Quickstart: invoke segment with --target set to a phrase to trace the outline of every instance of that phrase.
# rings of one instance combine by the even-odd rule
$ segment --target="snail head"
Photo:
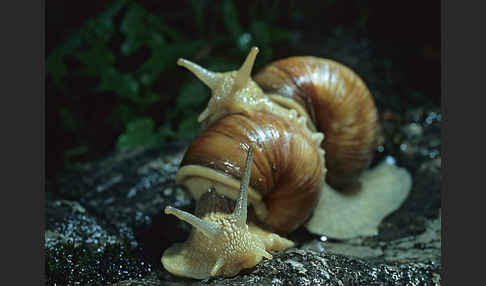
[[[190,71],[212,90],[212,95],[205,110],[198,116],[198,122],[207,121],[212,122],[228,114],[243,112],[241,107],[251,105],[252,101],[256,101],[263,93],[256,83],[251,78],[251,74],[259,49],[256,47],[252,47],[250,52],[239,70],[220,73],[210,71],[188,60],[180,58],[177,62],[177,64],[184,67]]]

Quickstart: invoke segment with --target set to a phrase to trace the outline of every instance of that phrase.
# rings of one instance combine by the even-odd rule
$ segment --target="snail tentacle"
[[[217,86],[218,82],[218,74],[208,70],[200,66],[195,63],[182,58],[178,59],[177,64],[184,67],[190,71],[197,77],[205,84],[210,88],[213,89]]]
[[[181,220],[187,222],[200,231],[207,237],[211,239],[215,239],[220,233],[220,227],[216,224],[203,220],[195,216],[190,213],[186,212],[170,206],[167,206],[164,212],[167,214],[171,214],[175,216]]]
[[[246,86],[248,81],[251,77],[251,72],[253,68],[256,57],[259,51],[260,50],[256,47],[252,47],[250,52],[247,57],[245,61],[239,70],[236,75],[235,80],[233,87],[232,93],[234,93],[238,90]]]
[[[253,159],[253,149],[250,144],[248,154],[245,165],[245,169],[240,186],[240,193],[233,213],[233,217],[238,221],[239,221],[240,225],[245,225],[247,220],[247,214],[248,194],[248,190],[250,178],[251,170],[251,166]]]
[[[216,275],[220,270],[225,263],[224,259],[221,257],[219,257],[212,269],[211,272],[211,276],[216,276]]]

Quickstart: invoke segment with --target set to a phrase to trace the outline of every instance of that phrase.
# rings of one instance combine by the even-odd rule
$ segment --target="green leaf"
[[[177,138],[190,138],[196,135],[199,131],[201,127],[197,120],[198,116],[198,114],[193,114],[185,116],[185,117],[178,126],[177,129]]]
[[[129,1],[123,0],[115,1],[113,5],[110,6],[105,10],[93,19],[88,20],[80,31],[80,35],[86,42],[91,43],[101,41],[107,43],[114,35],[116,30],[114,23],[114,19],[126,4]]]
[[[132,149],[138,147],[147,147],[156,145],[160,141],[160,137],[154,130],[155,124],[152,119],[147,117],[143,117],[129,123],[125,132],[119,136],[115,147],[119,150],[123,150]]]
[[[122,54],[126,55],[130,55],[137,51],[141,46],[147,44],[153,36],[153,28],[149,27],[146,22],[147,12],[140,5],[136,4],[132,4],[129,8],[120,26],[121,33],[125,35],[125,40],[121,46],[121,50]],[[157,37],[158,41],[164,42],[163,41],[162,35],[158,34]]]
[[[194,54],[199,49],[205,45],[206,41],[185,41],[178,43],[174,43],[170,45],[165,44],[153,49],[151,57],[141,66],[137,72],[141,83],[146,86],[152,85],[155,81],[160,80],[161,74],[168,70],[176,67],[176,62],[179,57],[188,57]]]
[[[140,80],[142,84],[148,86],[152,84],[159,79],[161,73],[166,70],[172,65],[175,66],[175,56],[171,55],[169,50],[166,46],[162,46],[157,49],[153,49],[151,57],[144,63],[142,65],[137,72],[140,76]]]
[[[209,88],[205,86],[202,82],[198,81],[192,81],[185,84],[181,87],[180,93],[176,100],[176,109],[181,110],[203,110],[204,106],[208,101],[210,97],[210,92]]]
[[[98,87],[99,91],[103,92],[110,91],[115,93],[120,96],[131,100],[135,103],[139,103],[143,101],[139,96],[139,84],[134,78],[131,74],[125,73],[121,73],[113,68],[109,68],[102,74],[101,81]]]
[[[125,126],[127,126],[129,122],[135,120],[137,115],[136,114],[133,109],[132,105],[121,103],[117,105],[116,105],[110,115],[108,120],[114,128],[118,130],[122,130]]]
[[[168,139],[172,139],[176,137],[176,133],[175,132],[171,126],[169,122],[168,122],[164,124],[158,129],[158,133],[161,138],[166,140]]]
[[[79,31],[71,35],[58,47],[48,56],[47,63],[47,72],[51,74],[53,80],[57,87],[62,88],[62,81],[66,75],[67,69],[63,61],[64,57],[73,55],[85,65],[88,61],[87,74],[96,76],[100,73],[94,71],[104,64],[114,60],[114,56],[110,50],[103,46],[103,42],[108,42],[115,33],[115,29],[113,21],[114,17],[119,13],[126,3],[126,0],[121,0],[116,2],[95,18],[87,20],[83,25]],[[84,44],[92,48],[90,51],[79,51],[79,48]],[[91,47],[95,44],[98,47]],[[101,63],[97,62],[101,59]]]
[[[145,92],[143,97],[141,98],[140,103],[141,104],[143,108],[145,108],[159,101],[160,99],[161,98],[159,93],[156,93],[152,91],[149,90]]]
[[[148,26],[154,29],[154,31],[160,32],[167,36],[171,41],[176,42],[180,42],[185,40],[185,38],[183,34],[178,31],[174,28],[171,27],[164,23],[162,18],[149,13],[147,13],[146,18],[147,16],[147,20]]]
[[[86,75],[97,77],[102,76],[103,72],[109,69],[114,65],[115,61],[115,57],[112,51],[104,45],[100,45],[94,46],[90,49],[86,51],[79,51],[76,55],[77,59],[83,64],[84,70],[83,70]]]

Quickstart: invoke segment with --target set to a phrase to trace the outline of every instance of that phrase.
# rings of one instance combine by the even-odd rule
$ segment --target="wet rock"
[[[383,255],[383,251],[380,247],[372,248],[374,247],[365,246],[357,244],[345,243],[328,243],[323,247],[330,253],[336,253],[341,254],[352,257],[363,258],[377,257]]]
[[[335,242],[325,242],[315,239],[307,243],[299,248],[312,250],[321,249],[319,252],[336,254],[365,259],[370,261],[391,262],[411,262],[432,263],[437,266],[440,265],[441,247],[441,219],[440,214],[437,219],[427,221],[425,225],[426,229],[422,234],[409,236],[390,241],[386,241],[380,240],[379,236],[370,238],[358,238],[345,241]]]
[[[347,257],[342,255],[317,253],[312,251],[296,250],[291,250],[274,257],[271,261],[266,260],[249,271],[232,278],[223,279],[219,278],[194,282],[189,285],[435,285],[440,270],[436,265],[422,263],[386,264],[374,263],[359,259]]]
[[[46,197],[46,273],[49,282],[58,281],[68,282],[85,281],[103,284],[108,281],[122,285],[251,285],[391,285],[432,285],[440,283],[440,218],[438,212],[440,205],[440,158],[423,160],[415,172],[412,194],[403,207],[383,222],[378,236],[342,241],[323,241],[301,229],[290,236],[299,247],[275,255],[272,261],[265,260],[254,268],[243,272],[232,278],[219,278],[200,281],[175,277],[161,267],[160,258],[164,249],[174,242],[184,240],[189,229],[171,216],[162,215],[161,209],[167,204],[178,205],[189,210],[191,204],[187,197],[176,190],[173,180],[182,151],[168,155],[161,149],[143,151],[117,160],[118,153],[107,159],[112,162],[112,169],[122,176],[120,181],[105,188],[98,188],[104,181],[89,177],[99,175],[98,169],[110,164],[102,161],[94,163],[68,182],[60,185],[62,190]],[[77,201],[61,197],[65,189],[77,184],[82,187],[85,195]],[[414,221],[415,229],[401,225]],[[105,178],[111,172],[104,170]],[[67,276],[71,280],[59,280]],[[416,216],[422,218],[418,224]],[[161,178],[165,175],[172,179]]]
[[[81,205],[75,201],[57,199],[52,195],[48,193],[45,206],[46,212],[45,247],[50,248],[60,243],[70,243],[76,246],[82,244],[94,251],[103,251],[106,244],[124,243],[124,241],[136,243],[133,233],[130,228],[120,228],[116,229],[107,225],[92,215]]]
[[[122,228],[116,229],[90,214],[84,207],[77,202],[68,200],[62,200],[49,193],[46,196],[46,218],[45,241],[44,245],[46,258],[45,263],[46,285],[85,285],[90,283],[101,284],[129,278],[141,278],[151,271],[151,265],[142,259],[137,253],[136,247],[137,243],[130,228]]]
[[[441,253],[441,218],[440,215],[437,219],[426,222],[427,227],[425,232],[415,236],[407,237],[392,241],[385,246],[383,259],[387,261],[399,262],[408,261],[432,261],[436,264],[439,264]]]
[[[378,148],[378,153],[377,160],[381,159],[387,156],[393,156],[400,164],[408,169],[412,174],[416,172],[424,162],[440,159],[441,136],[440,129],[442,117],[438,106],[431,106],[426,108],[422,107],[411,107],[403,113],[389,112],[382,114],[382,120],[381,120],[384,139],[384,143]]]
[[[188,142],[165,145],[155,148],[115,153],[101,160],[80,166],[73,172],[59,180],[57,195],[75,199],[95,216],[101,218],[116,229],[129,229],[137,237],[131,242],[140,246],[148,259],[154,262],[159,261],[163,250],[172,243],[183,240],[190,228],[175,217],[163,215],[163,210],[168,204],[187,211],[192,207],[190,198],[185,194],[181,188],[175,185],[175,175]]]
[[[168,204],[182,207],[190,203],[189,199],[175,184],[175,174],[183,155],[185,145],[180,144],[164,145],[159,148],[144,149],[115,153],[102,160],[81,166],[67,176],[61,178],[59,184],[58,195],[71,198],[78,201],[97,215],[106,217],[113,225],[126,224],[134,228],[148,226],[151,222],[152,216],[160,213],[164,206]]]
[[[152,266],[132,252],[124,245],[118,243],[105,245],[102,251],[97,252],[93,251],[84,244],[60,243],[45,249],[46,260],[45,263],[46,285],[102,285],[130,278],[141,278],[151,271]]]

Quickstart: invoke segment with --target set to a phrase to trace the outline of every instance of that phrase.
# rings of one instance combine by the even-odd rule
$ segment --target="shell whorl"
[[[263,68],[254,78],[263,91],[285,106],[289,101],[292,105],[296,104],[306,111],[314,124],[315,128],[325,134],[325,139],[321,144],[326,153],[326,166],[328,170],[326,180],[331,186],[341,190],[356,183],[361,173],[369,167],[376,148],[379,128],[377,110],[372,96],[362,79],[350,69],[343,65],[332,60],[310,57],[292,57],[276,61]]]
[[[318,200],[321,183],[325,172],[321,150],[307,132],[303,131],[300,125],[294,124],[270,113],[257,112],[250,114],[233,114],[216,121],[195,139],[188,149],[181,164],[183,168],[189,166],[203,166],[234,178],[241,178],[246,151],[243,146],[251,144],[256,145],[250,184],[261,196],[266,208],[265,217],[259,217],[264,224],[281,233],[286,233],[294,230],[309,218]],[[186,178],[178,179],[182,182]]]

